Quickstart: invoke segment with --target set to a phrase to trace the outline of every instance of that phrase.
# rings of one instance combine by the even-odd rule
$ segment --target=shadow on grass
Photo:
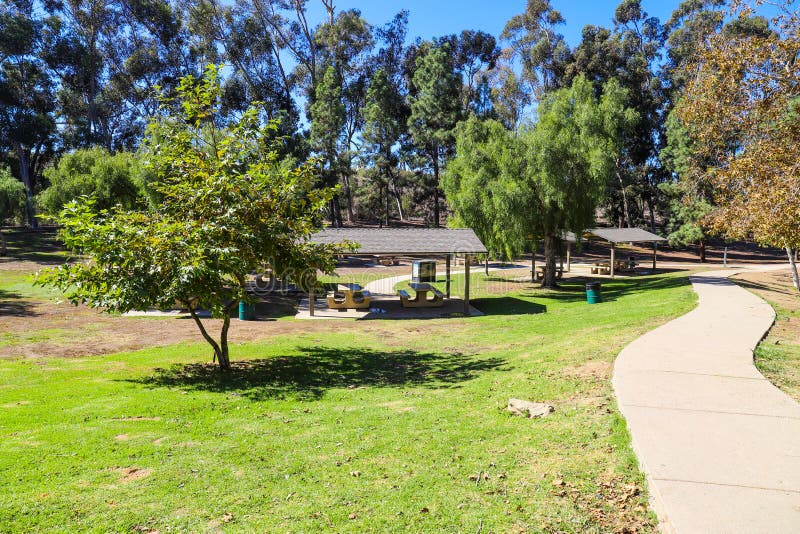
[[[479,298],[471,301],[472,305],[486,315],[516,315],[545,313],[548,310],[546,306],[538,303],[514,297],[504,296],[502,297]]]
[[[690,283],[688,277],[667,277],[655,275],[657,276],[619,278],[613,279],[608,278],[576,277],[559,282],[559,287],[554,290],[547,290],[536,287],[533,292],[525,296],[545,302],[549,301],[556,302],[577,302],[586,300],[586,284],[592,282],[600,282],[602,298],[606,302],[612,302],[625,295],[662,290],[685,286]],[[712,282],[719,279],[711,278]]]
[[[41,264],[50,264],[54,265],[63,264],[69,257],[62,245],[58,240],[54,229],[43,229],[37,230],[22,229],[4,230],[8,245],[8,255],[3,261],[12,261],[19,260],[35,262]]]
[[[734,277],[729,279],[734,283],[742,287],[753,290],[767,291],[769,292],[781,294],[788,296],[795,297],[799,294],[795,291],[792,286],[784,286],[773,284],[762,283],[744,279],[739,277]]]
[[[17,293],[0,289],[0,316],[32,317],[38,315],[34,310],[34,306],[31,302],[24,300],[23,296]]]
[[[475,378],[479,373],[499,368],[505,362],[498,358],[481,359],[460,353],[440,354],[412,351],[383,351],[354,348],[301,347],[297,355],[231,362],[234,369],[223,373],[212,363],[176,365],[166,369],[156,369],[153,375],[131,381],[150,387],[167,387],[193,391],[206,391],[220,393],[236,393],[253,400],[294,398],[312,400],[321,398],[328,389],[367,387],[399,387],[420,386],[434,388],[455,387],[459,383]]]

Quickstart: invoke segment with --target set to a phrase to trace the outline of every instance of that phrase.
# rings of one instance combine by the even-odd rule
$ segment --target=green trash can
[[[602,303],[601,284],[598,282],[592,282],[586,284],[586,292],[587,302],[590,304]]]
[[[254,319],[255,315],[255,304],[244,302],[246,301],[239,301],[239,320],[245,321],[249,321]]]

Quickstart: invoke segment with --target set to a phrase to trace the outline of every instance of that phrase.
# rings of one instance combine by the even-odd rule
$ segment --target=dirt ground
[[[784,270],[768,272],[747,272],[735,275],[733,280],[758,294],[771,303],[792,312],[800,311],[800,293],[793,288],[791,274],[788,268]],[[800,343],[800,317],[794,321],[786,321],[797,325],[794,336]]]
[[[800,402],[800,293],[793,288],[790,270],[763,273],[744,273],[736,275],[733,280],[763,298],[775,308],[777,317],[775,323],[756,351],[756,366],[770,381],[796,400]]]
[[[67,302],[14,294],[3,294],[0,290],[0,358],[95,355],[173,344],[184,341],[202,341],[192,319],[115,317],[81,306],[76,307]],[[389,330],[378,322],[358,323],[333,321],[278,321],[278,317],[291,315],[297,299],[275,296],[257,307],[258,321],[232,321],[229,340],[234,343],[261,340],[272,336],[305,332],[325,332],[346,329],[362,331]],[[51,239],[43,239],[33,247],[21,248],[15,258],[0,258],[0,273],[32,273],[61,262],[63,258],[48,255],[59,251]],[[399,265],[380,266],[374,258],[348,258],[336,269],[340,276],[367,274],[374,279],[410,273],[411,258],[398,258]],[[778,251],[763,250],[752,246],[739,244],[729,250],[729,260],[739,262],[785,261]],[[668,268],[668,262],[700,263],[695,250],[672,251],[667,247],[659,250],[660,267]],[[608,257],[609,247],[605,242],[591,242],[572,255],[575,260],[593,261]],[[620,257],[634,255],[644,266],[652,256],[652,248],[621,245],[617,250]],[[707,255],[711,264],[721,262],[721,248],[707,247]],[[482,289],[490,293],[507,290],[508,281],[500,281]],[[208,319],[203,321],[211,331],[219,331],[220,321]],[[775,289],[773,299],[786,298],[782,292]],[[524,265],[531,261],[529,255],[516,263]],[[525,276],[529,270],[523,266],[516,275]],[[507,271],[502,276],[509,279],[514,272]],[[453,270],[462,268],[454,263]],[[539,253],[537,262],[544,260]]]

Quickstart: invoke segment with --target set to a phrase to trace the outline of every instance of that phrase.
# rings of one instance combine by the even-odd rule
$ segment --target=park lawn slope
[[[233,346],[234,371],[224,376],[208,363],[209,351],[204,345],[188,343],[107,356],[0,360],[0,531],[194,531],[217,530],[274,531],[585,531],[653,530],[654,518],[646,508],[645,487],[610,387],[611,364],[619,350],[642,333],[693,308],[696,300],[684,274],[612,280],[603,284],[609,302],[595,306],[586,305],[580,281],[554,293],[497,277],[476,281],[476,306],[489,314],[483,317],[379,322],[366,331],[304,332]],[[503,410],[511,397],[552,403],[556,413],[540,421],[511,416]]]
[[[748,289],[767,301],[774,309],[776,313],[775,323],[754,352],[755,365],[765,377],[795,400],[800,402],[800,294],[793,288],[790,272],[782,270],[759,273],[741,273],[732,278],[733,281]]]

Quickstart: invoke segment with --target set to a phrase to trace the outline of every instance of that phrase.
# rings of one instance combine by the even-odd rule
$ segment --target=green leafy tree
[[[600,94],[604,83],[615,77],[627,91],[628,99],[625,105],[637,111],[639,120],[625,135],[615,163],[615,179],[608,183],[604,205],[607,218],[618,222],[619,226],[634,226],[647,219],[655,232],[658,183],[664,180],[665,175],[658,159],[658,152],[663,139],[663,113],[665,91],[658,71],[664,42],[664,31],[659,19],[650,16],[642,8],[640,0],[623,0],[615,10],[613,30],[589,25],[584,28],[581,42],[573,52],[573,59],[565,71],[568,79],[581,74],[594,82],[596,92]]]
[[[44,37],[53,32],[52,21],[41,19],[32,2],[8,2],[0,7],[0,148],[14,155],[16,172],[25,186],[28,223],[35,227],[37,223],[34,210],[33,199],[44,164],[52,154],[56,131],[54,116],[55,106],[54,84],[47,65],[43,60],[45,43]]]
[[[26,210],[26,198],[25,187],[19,180],[12,176],[8,169],[4,167],[0,167],[0,225],[17,223],[25,218]],[[7,252],[7,246],[5,237],[2,231],[0,231],[0,256],[5,256]]]
[[[563,36],[556,31],[557,26],[565,24],[563,16],[551,6],[550,0],[527,0],[525,10],[508,21],[501,35],[502,39],[510,44],[506,54],[509,59],[518,58],[523,66],[520,78],[528,84],[535,100],[539,100],[548,92],[561,87],[565,81],[564,74],[571,55],[570,49]]]
[[[454,146],[454,128],[462,117],[461,99],[462,77],[454,70],[453,55],[449,45],[433,46],[424,54],[418,57],[415,62],[416,70],[413,75],[413,91],[410,97],[410,115],[408,121],[409,132],[416,150],[426,161],[432,175],[432,183],[430,187],[433,199],[433,219],[435,227],[440,225],[440,174],[447,156],[452,153]]]
[[[88,262],[70,263],[42,275],[40,282],[60,287],[71,301],[118,312],[154,307],[169,308],[177,301],[187,308],[205,340],[210,344],[221,369],[230,369],[228,334],[232,312],[240,301],[249,299],[245,287],[248,273],[269,264],[287,277],[298,280],[318,269],[331,273],[337,247],[316,245],[309,239],[320,225],[322,208],[332,197],[331,189],[315,189],[315,172],[312,164],[293,169],[279,161],[274,123],[261,124],[259,109],[251,108],[225,130],[218,127],[220,85],[216,68],[210,66],[203,79],[183,78],[176,91],[180,112],[150,124],[146,147],[149,164],[159,177],[163,201],[149,210],[97,210],[91,201],[69,203],[60,216],[61,236],[68,247],[89,257]],[[196,313],[202,307],[223,321],[218,339],[213,338]]]
[[[131,209],[142,203],[147,197],[140,159],[132,153],[122,152],[112,155],[102,148],[97,147],[89,149],[81,149],[65,155],[54,165],[45,170],[44,175],[51,185],[37,196],[37,206],[47,214],[57,215],[66,204],[83,196],[89,197],[94,200],[96,209],[109,209],[118,204],[125,209]]]
[[[326,7],[330,19],[316,29],[314,38],[318,51],[319,64],[333,67],[338,81],[344,113],[341,131],[341,144],[338,155],[339,165],[339,176],[346,205],[348,221],[353,219],[353,205],[351,179],[354,174],[353,161],[356,154],[357,142],[356,138],[364,125],[363,111],[368,83],[372,72],[373,57],[371,53],[374,43],[372,26],[363,19],[358,10],[352,9],[334,13],[333,1],[328,1]]]
[[[563,230],[569,230],[579,234],[593,223],[596,208],[601,201],[606,184],[613,175],[623,136],[639,120],[636,111],[625,107],[627,92],[613,79],[606,83],[601,98],[596,98],[591,82],[580,76],[570,86],[552,93],[540,105],[538,120],[535,127],[524,132],[523,136],[527,145],[527,165],[524,176],[531,195],[525,203],[534,235],[543,238],[546,269],[543,287],[556,287],[555,270],[560,237]]]
[[[524,223],[526,218],[515,216],[519,203],[526,193],[520,180],[523,162],[525,158],[524,146],[516,134],[506,129],[502,123],[494,120],[483,120],[473,116],[458,125],[456,132],[456,157],[451,160],[442,180],[442,187],[454,216],[448,221],[452,226],[472,228],[492,253],[510,260],[523,252],[529,230]]]
[[[669,243],[674,246],[699,245],[699,258],[702,263],[706,261],[705,248],[711,233],[711,228],[707,219],[714,209],[714,188],[710,181],[705,178],[705,171],[711,160],[702,156],[693,146],[694,141],[676,113],[671,112],[666,121],[666,146],[661,150],[660,158],[665,167],[672,175],[673,179],[660,185],[659,189],[666,198],[669,204],[667,223]]]
[[[316,97],[310,108],[310,115],[312,120],[310,141],[312,148],[320,158],[323,164],[323,186],[332,187],[338,183],[340,172],[343,129],[345,122],[345,107],[342,101],[341,90],[341,84],[333,66],[329,66],[316,88]],[[338,202],[334,196],[330,203],[330,219],[335,226],[341,226],[341,216]]]
[[[397,89],[383,70],[379,69],[372,77],[367,94],[367,103],[364,110],[365,125],[362,137],[364,144],[362,149],[365,161],[372,166],[369,172],[382,194],[385,222],[388,227],[390,215],[390,189],[394,189],[401,220],[403,216],[402,208],[397,191],[397,185],[399,157],[396,151],[396,147],[404,130],[402,122],[402,112],[399,108],[402,104],[402,99]]]
[[[593,224],[595,211],[602,198],[606,184],[613,174],[616,155],[620,149],[622,136],[638,119],[635,111],[625,107],[626,93],[615,80],[606,83],[601,97],[597,99],[591,82],[579,75],[570,87],[550,93],[540,104],[537,122],[515,134],[507,133],[498,122],[467,121],[459,127],[457,156],[452,163],[445,182],[451,204],[459,220],[473,225],[495,250],[511,255],[519,250],[527,236],[532,235],[544,243],[546,271],[542,287],[556,287],[555,272],[557,255],[563,230],[570,230],[578,234]]]

